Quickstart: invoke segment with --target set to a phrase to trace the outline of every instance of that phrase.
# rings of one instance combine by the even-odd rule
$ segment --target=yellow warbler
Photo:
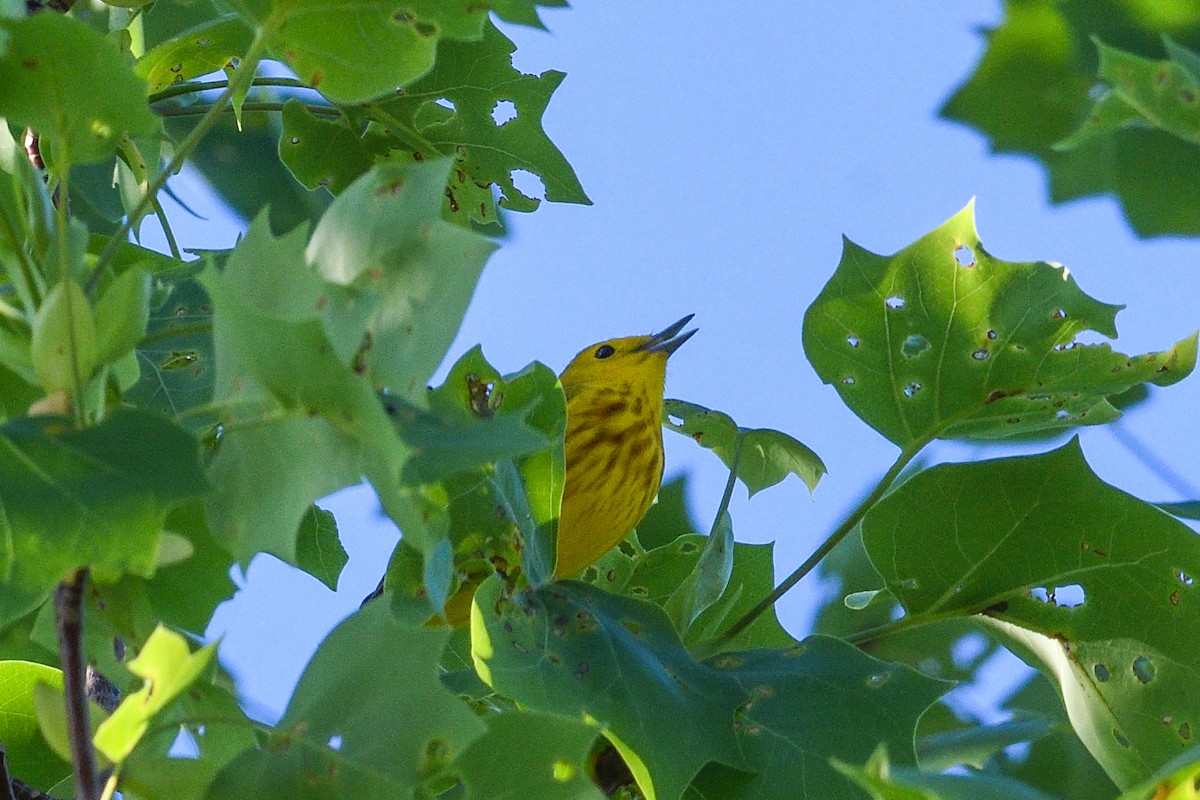
[[[659,490],[664,466],[661,421],[666,366],[669,356],[696,332],[679,333],[694,316],[690,314],[657,334],[605,340],[583,349],[559,376],[567,399],[567,426],[565,436],[566,475],[558,528],[556,577],[573,577],[626,537],[642,518]],[[447,602],[445,618],[457,628],[467,623],[474,586],[465,587]]]

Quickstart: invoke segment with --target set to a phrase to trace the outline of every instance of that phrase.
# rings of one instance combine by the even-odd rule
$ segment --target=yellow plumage
[[[572,578],[627,536],[642,518],[659,490],[664,465],[661,420],[667,358],[696,331],[680,332],[693,316],[689,315],[659,333],[648,336],[626,337],[599,342],[581,351],[559,376],[567,399],[567,427],[565,435],[566,476],[558,529],[556,577]],[[446,603],[446,619],[456,628],[468,622],[473,585],[461,590]]]

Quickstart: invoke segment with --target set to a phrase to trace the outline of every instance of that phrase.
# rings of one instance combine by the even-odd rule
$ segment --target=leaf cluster
[[[474,347],[431,388],[502,228],[499,210],[534,211],[539,201],[515,185],[521,170],[540,177],[547,202],[588,202],[571,168],[540,125],[562,72],[525,75],[512,68],[513,45],[494,21],[539,26],[538,2],[131,1],[94,15],[0,7],[0,629],[0,778],[70,797],[82,753],[95,751],[111,793],[144,800],[337,797],[424,798],[908,798],[1187,797],[1200,773],[1197,631],[1200,621],[1200,543],[1179,518],[1099,480],[1075,438],[1035,454],[907,471],[934,440],[1044,441],[1116,419],[1128,393],[1172,385],[1195,369],[1196,336],[1132,356],[1080,337],[1116,337],[1116,306],[1091,299],[1061,265],[1004,262],[982,247],[970,206],[892,256],[846,241],[840,263],[803,318],[806,358],[854,414],[901,450],[893,467],[806,562],[776,586],[771,546],[736,542],[728,503],[739,481],[750,496],[796,476],[813,491],[826,469],[812,449],[780,430],[742,427],[728,413],[668,399],[662,425],[713,451],[730,475],[707,536],[687,512],[682,486],[669,484],[638,530],[574,581],[553,578],[565,468],[566,401],[556,374],[540,363],[503,375]],[[1124,136],[1169,137],[1170,148],[1140,152],[1138,166],[1196,142],[1189,96],[1199,81],[1187,15],[1149,36],[1155,16],[1099,26],[1103,4],[1013,2],[976,76],[949,102],[946,113],[1006,132],[1005,146],[1047,157],[1067,192],[1099,191],[1070,171],[1102,149],[1121,174]],[[282,718],[272,725],[249,716],[203,635],[216,607],[234,592],[229,570],[267,553],[335,588],[347,557],[321,497],[366,480],[402,534],[376,598],[340,624],[312,656]],[[250,222],[235,248],[183,258],[158,195],[188,161]],[[1040,678],[1006,701],[1013,718],[993,726],[958,717],[939,698],[1003,646],[1038,668]],[[1049,43],[1060,114],[1013,131],[983,112],[997,95],[1025,110],[1045,93],[1008,93],[1004,79],[1034,79],[1019,63],[1031,36]],[[773,602],[819,565],[842,583],[816,634],[798,642],[775,618]],[[89,707],[72,687],[82,658],[123,692],[116,708]],[[1071,134],[1091,74],[1081,30],[1104,40],[1098,71],[1112,85]],[[152,252],[127,240],[150,214],[168,231],[171,254]],[[56,590],[83,584],[82,639],[73,640]],[[1149,209],[1146,231],[1179,230],[1117,181],[1130,208]],[[1136,54],[1167,32],[1166,61]]]

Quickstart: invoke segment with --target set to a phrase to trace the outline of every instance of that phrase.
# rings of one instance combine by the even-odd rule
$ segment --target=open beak
[[[663,352],[669,356],[699,330],[694,328],[681,335],[677,335],[694,316],[694,314],[690,314],[658,333],[654,334],[646,341],[637,347],[634,351],[652,353]]]

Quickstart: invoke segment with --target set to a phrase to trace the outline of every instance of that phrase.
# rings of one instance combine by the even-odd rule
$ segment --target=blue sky
[[[694,311],[700,332],[672,358],[667,394],[726,411],[744,426],[781,428],[820,453],[830,471],[812,498],[795,478],[748,501],[740,488],[731,507],[737,538],[751,542],[777,541],[777,575],[786,575],[829,533],[856,499],[890,466],[897,449],[856,418],[810,368],[801,348],[801,317],[839,262],[842,234],[874,252],[894,253],[976,199],[978,231],[989,252],[1008,261],[1047,260],[1065,263],[1088,295],[1129,308],[1118,316],[1119,349],[1135,353],[1164,348],[1195,329],[1200,319],[1200,247],[1188,240],[1137,241],[1113,200],[1103,197],[1051,208],[1041,167],[1025,157],[991,156],[980,134],[937,118],[935,111],[972,69],[985,44],[977,29],[1000,21],[1000,3],[990,1],[701,4],[581,1],[573,10],[544,13],[550,34],[515,28],[517,66],[528,73],[557,68],[569,74],[548,108],[545,127],[573,165],[595,206],[544,205],[536,214],[511,216],[513,236],[490,261],[449,360],[478,342],[497,367],[514,371],[536,358],[559,371],[580,348],[599,339],[650,332]],[[379,517],[369,490],[351,490],[323,504],[335,511],[351,559],[337,593],[267,557],[255,561],[237,598],[219,611],[209,634],[223,637],[222,658],[238,675],[251,708],[270,717],[281,712],[304,664],[322,637],[374,587],[398,533]],[[1122,427],[1195,483],[1200,381],[1194,378],[1157,394],[1150,408],[1129,414]],[[1196,499],[1175,495],[1105,429],[1083,431],[1084,451],[1102,478],[1149,500]],[[719,501],[726,474],[717,459],[682,437],[667,434],[667,473],[693,472],[693,508],[706,525]],[[176,214],[183,246],[230,246],[240,228],[235,220],[207,206],[212,223],[195,224]],[[796,634],[803,634],[824,588],[812,575],[778,604],[782,621]],[[978,448],[941,443],[929,452],[936,461],[980,457]]]

